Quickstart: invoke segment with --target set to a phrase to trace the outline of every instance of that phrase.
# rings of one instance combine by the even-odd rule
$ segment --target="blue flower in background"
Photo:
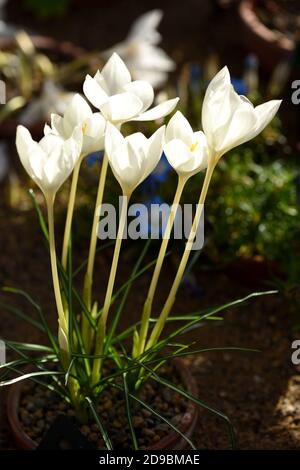
[[[162,226],[162,218],[159,205],[160,206],[164,203],[163,199],[157,195],[153,197],[148,199],[144,203],[148,211],[148,220],[141,224],[140,232],[143,237],[147,238],[153,234],[156,238],[162,237],[165,227]],[[153,207],[153,205],[157,205],[157,207]]]
[[[246,96],[248,93],[248,88],[244,80],[242,79],[232,78],[231,81],[235,91],[240,95],[242,95]]]
[[[167,159],[165,155],[165,153],[163,153],[161,158],[157,166],[151,175],[156,182],[165,182],[172,168]]]
[[[248,54],[245,60],[245,67],[248,69],[253,70],[257,70],[258,66],[259,63],[258,58],[255,54]]]
[[[170,172],[172,168],[167,159],[164,152],[157,166],[153,172],[146,179],[142,185],[142,191],[146,196],[151,197],[155,196],[157,192],[157,188],[158,184],[166,181]]]
[[[104,151],[100,151],[98,152],[94,152],[90,154],[86,157],[86,162],[89,167],[91,167],[95,165],[99,160],[99,163],[102,159],[104,155]]]
[[[202,69],[200,65],[196,63],[191,63],[190,66],[189,70],[190,86],[192,90],[195,94],[200,94],[201,89]]]

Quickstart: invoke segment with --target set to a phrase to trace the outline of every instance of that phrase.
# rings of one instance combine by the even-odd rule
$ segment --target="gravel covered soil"
[[[58,415],[63,414],[72,417],[76,416],[74,410],[58,396],[43,387],[27,383],[22,394],[19,416],[25,432],[35,441],[40,443],[45,434]],[[132,441],[128,424],[123,393],[114,388],[108,388],[101,395],[97,408],[97,412],[106,428],[113,445],[114,449],[124,449],[132,447]],[[171,390],[161,386],[154,382],[148,382],[139,394],[139,398],[149,405],[176,426],[180,424],[182,417],[188,408],[188,403],[185,398]],[[138,405],[134,407],[132,402],[132,411],[133,423],[140,449],[146,448],[158,442],[170,432],[170,427],[159,419],[148,410]],[[106,449],[97,424],[91,420],[91,423],[79,425],[80,430],[97,449]],[[180,385],[180,379],[172,366],[161,368],[160,374],[171,382]]]

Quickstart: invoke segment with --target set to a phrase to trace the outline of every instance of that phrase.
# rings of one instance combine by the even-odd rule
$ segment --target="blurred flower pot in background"
[[[293,40],[278,31],[269,29],[261,20],[254,9],[258,3],[257,0],[242,0],[239,6],[239,14],[241,19],[243,30],[243,39],[245,43],[245,47],[251,52],[255,53],[259,59],[262,67],[267,71],[271,71],[279,63],[289,58],[295,47]]]

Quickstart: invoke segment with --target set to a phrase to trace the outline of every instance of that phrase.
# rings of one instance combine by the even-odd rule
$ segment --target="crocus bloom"
[[[149,110],[154,98],[154,92],[150,83],[141,80],[131,81],[131,75],[126,65],[115,52],[110,58],[101,71],[97,71],[94,78],[87,74],[83,87],[85,95],[94,106],[99,109],[106,120],[119,125],[127,121],[149,121],[161,118],[169,114],[175,107],[178,101],[178,98],[168,100]]]
[[[102,52],[102,56],[107,57],[113,52],[117,52],[127,65],[132,75],[135,80],[147,80],[154,88],[162,86],[168,78],[168,73],[174,70],[176,66],[175,62],[167,55],[165,51],[158,46],[161,40],[161,36],[157,29],[163,15],[162,10],[156,9],[139,16],[133,24],[126,39],[122,42],[115,45],[107,51]]]
[[[17,150],[21,161],[25,169],[29,175],[36,183],[40,188],[46,197],[54,195],[71,173],[81,153],[82,141],[82,131],[80,127],[75,129],[69,139],[65,140],[61,137],[50,133],[45,136],[38,142],[33,140],[29,131],[24,126],[19,125],[17,129],[16,142]]]
[[[170,164],[175,170],[180,175],[189,177],[206,168],[208,159],[208,148],[206,138],[202,131],[193,132],[192,128],[186,118],[182,114],[178,110],[170,120],[166,129],[166,143],[164,146],[164,151]]]
[[[227,67],[224,67],[213,79],[208,86],[203,103],[202,114],[202,126],[208,142],[212,162],[216,162],[220,157],[233,148],[255,137],[266,127],[276,114],[281,103],[281,100],[272,100],[256,107],[244,96],[240,96],[235,92],[230,80],[230,75]]]
[[[75,127],[80,126],[83,134],[82,153],[87,154],[101,150],[104,148],[104,135],[106,122],[102,115],[98,112],[94,114],[85,99],[78,94],[76,94],[73,98],[62,117],[56,114],[51,114],[51,127],[45,125],[45,134],[52,133],[59,135],[64,139],[70,139]]]
[[[112,170],[122,189],[124,194],[131,194],[134,189],[155,169],[161,157],[165,130],[165,126],[160,127],[148,140],[141,132],[136,133],[124,138],[122,134],[112,124],[108,123],[105,138],[105,147]]]

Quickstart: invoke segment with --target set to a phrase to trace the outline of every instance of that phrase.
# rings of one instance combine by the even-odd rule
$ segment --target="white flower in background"
[[[178,110],[170,120],[166,129],[166,143],[164,146],[164,151],[170,164],[179,175],[190,177],[191,176],[206,168],[208,160],[208,147],[206,137],[202,131],[194,132],[186,118]]]
[[[70,175],[81,153],[82,141],[82,131],[80,127],[76,128],[70,138],[66,140],[59,136],[52,134],[48,134],[42,138],[39,143],[33,140],[29,131],[24,126],[20,125],[17,127],[16,142],[17,150],[21,161],[25,169],[29,175],[36,183],[40,188],[46,197],[50,196],[54,196],[60,187]]]
[[[87,74],[83,87],[84,94],[95,107],[100,110],[106,120],[119,125],[127,121],[146,121],[155,120],[165,116],[172,112],[178,102],[178,98],[168,100],[160,104],[149,110],[154,98],[154,92],[152,86],[148,82],[140,80],[132,81],[130,73],[127,67],[118,54],[114,53],[106,63],[101,72],[97,71],[94,78]]]
[[[87,102],[78,94],[76,94],[71,101],[62,117],[56,114],[51,114],[51,127],[46,125],[44,130],[45,134],[52,133],[60,136],[65,140],[70,138],[74,130],[77,126],[81,127],[83,135],[82,153],[86,155],[104,149],[104,136],[106,121],[100,113],[93,113]]]
[[[65,91],[65,90],[59,87],[54,82],[47,80],[43,83],[43,88],[40,96],[32,100],[20,115],[19,122],[25,126],[29,126],[44,120],[49,120],[51,113],[63,114],[74,96],[74,93]]]
[[[230,80],[230,75],[227,67],[224,67],[213,79],[208,86],[203,103],[202,114],[202,126],[207,139],[210,152],[210,157],[217,161],[220,157],[233,148],[254,138],[266,127],[276,114],[281,103],[281,100],[273,100],[260,105],[256,107],[245,97],[239,95],[235,92]]]
[[[165,132],[165,126],[160,127],[148,140],[141,132],[136,133],[124,138],[118,129],[108,122],[105,138],[105,147],[112,170],[122,189],[124,194],[130,195],[135,188],[146,179],[149,174],[154,170],[161,158]]]
[[[102,55],[107,58],[115,51],[119,54],[126,64],[135,80],[147,80],[154,88],[162,86],[168,78],[168,73],[172,71],[176,68],[175,62],[167,55],[163,49],[157,47],[161,40],[161,36],[157,29],[163,15],[162,10],[156,9],[141,15],[133,24],[126,39],[122,42],[117,44],[108,50],[103,52]]]

